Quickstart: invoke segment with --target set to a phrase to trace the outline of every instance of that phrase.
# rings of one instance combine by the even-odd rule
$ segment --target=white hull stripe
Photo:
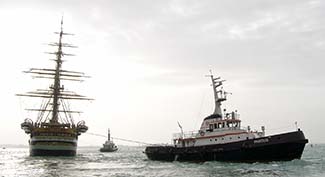
[[[54,145],[30,145],[30,149],[33,150],[71,150],[76,151],[77,147],[78,146],[70,146]]]
[[[32,138],[31,141],[34,142],[66,142],[77,143],[77,140],[73,140],[63,139],[40,139]]]
[[[245,134],[249,134],[246,132],[242,132],[238,133],[229,133],[220,135],[206,136],[191,138],[187,138],[182,140],[187,140],[202,139],[206,139],[215,138],[222,137],[230,135],[236,135]]]

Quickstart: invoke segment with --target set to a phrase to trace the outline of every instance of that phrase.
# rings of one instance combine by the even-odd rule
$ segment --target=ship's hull
[[[118,150],[117,148],[112,148],[114,149],[110,148],[100,148],[101,149],[98,151],[102,152],[114,152]]]
[[[31,147],[30,152],[30,156],[75,156],[76,154],[76,150],[57,150],[41,149],[32,149]]]
[[[30,148],[30,156],[74,156],[76,155],[77,147],[76,138],[75,140],[60,138],[62,139],[52,140],[54,139],[48,137],[48,139],[47,140],[43,139],[45,138],[39,139],[33,137],[30,141],[29,150]]]
[[[164,146],[151,146],[145,148],[145,153],[150,160],[170,161],[228,161],[237,162],[280,161],[287,161],[295,159],[300,159],[302,155],[305,145],[308,141],[305,137],[302,131],[293,132],[281,134],[259,138],[235,142],[231,143],[210,145],[200,146],[184,147]]]
[[[77,147],[77,134],[75,133],[75,129],[64,129],[44,128],[38,128],[31,132],[31,137],[29,141],[30,156],[74,156],[76,155]]]

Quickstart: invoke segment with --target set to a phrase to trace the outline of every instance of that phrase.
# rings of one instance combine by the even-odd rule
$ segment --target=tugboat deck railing
[[[173,135],[173,139],[180,139],[180,138],[182,139],[193,138],[197,137],[198,133],[199,135],[198,131],[188,131],[190,132],[178,133],[174,133]]]
[[[191,131],[180,133],[174,133],[172,138],[175,139],[186,139],[195,138],[199,136],[200,135],[200,131],[199,131],[195,130],[197,131]],[[208,131],[211,132],[221,132],[238,131],[248,131],[249,129],[250,128],[238,127],[225,127],[227,128],[213,129],[213,131]]]

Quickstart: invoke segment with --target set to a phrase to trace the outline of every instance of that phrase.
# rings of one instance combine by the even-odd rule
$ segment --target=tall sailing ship
[[[265,136],[265,126],[260,127],[262,131],[252,131],[249,127],[245,128],[241,127],[241,122],[237,111],[227,112],[221,108],[221,103],[227,100],[227,92],[224,91],[222,87],[224,80],[219,77],[215,78],[212,74],[208,76],[211,78],[214,96],[215,106],[214,113],[204,118],[199,131],[184,132],[179,124],[182,133],[177,133],[173,135],[173,145],[166,146],[164,145],[155,145],[146,147],[145,153],[150,160],[173,161],[222,161],[245,162],[268,161],[280,161],[297,159],[301,158],[305,145],[309,141],[305,137],[303,131],[299,129],[298,130],[285,133]]]
[[[31,156],[76,156],[78,136],[87,131],[88,129],[84,121],[79,121],[76,125],[73,118],[73,114],[82,112],[70,110],[69,100],[93,100],[72,91],[67,90],[61,82],[62,80],[69,81],[82,81],[83,78],[88,77],[82,72],[71,71],[62,69],[62,65],[65,60],[61,59],[66,56],[72,56],[74,55],[63,52],[63,48],[68,47],[73,48],[77,47],[62,41],[64,35],[71,35],[73,34],[63,32],[63,20],[62,18],[60,32],[54,32],[60,36],[58,42],[51,43],[48,45],[57,47],[56,52],[48,53],[54,55],[56,59],[52,59],[55,63],[55,68],[32,68],[24,72],[31,74],[33,78],[51,79],[54,82],[46,89],[38,89],[35,91],[28,92],[24,94],[17,94],[17,96],[22,96],[42,98],[43,101],[39,109],[27,109],[25,110],[38,112],[36,121],[29,118],[25,119],[21,126],[25,133],[30,135],[29,143],[30,153]]]

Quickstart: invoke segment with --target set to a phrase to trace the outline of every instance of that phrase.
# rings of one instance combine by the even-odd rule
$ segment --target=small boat
[[[117,146],[114,144],[113,140],[111,140],[110,133],[110,129],[108,129],[108,140],[104,143],[102,148],[100,148],[100,152],[113,152],[118,150]]]
[[[146,147],[145,152],[144,152],[150,160],[171,161],[223,161],[242,162],[275,161],[287,161],[301,158],[305,145],[309,141],[305,137],[303,132],[299,128],[295,131],[279,134],[265,136],[265,127],[261,126],[261,131],[252,131],[249,126],[246,128],[241,127],[241,122],[237,111],[227,112],[221,109],[221,102],[226,101],[228,92],[225,92],[221,86],[225,80],[221,80],[220,77],[216,78],[212,74],[208,76],[211,77],[215,102],[215,109],[213,114],[206,117],[203,121],[199,130],[184,133],[180,124],[179,125],[181,132],[173,135],[173,145],[154,145]]]

